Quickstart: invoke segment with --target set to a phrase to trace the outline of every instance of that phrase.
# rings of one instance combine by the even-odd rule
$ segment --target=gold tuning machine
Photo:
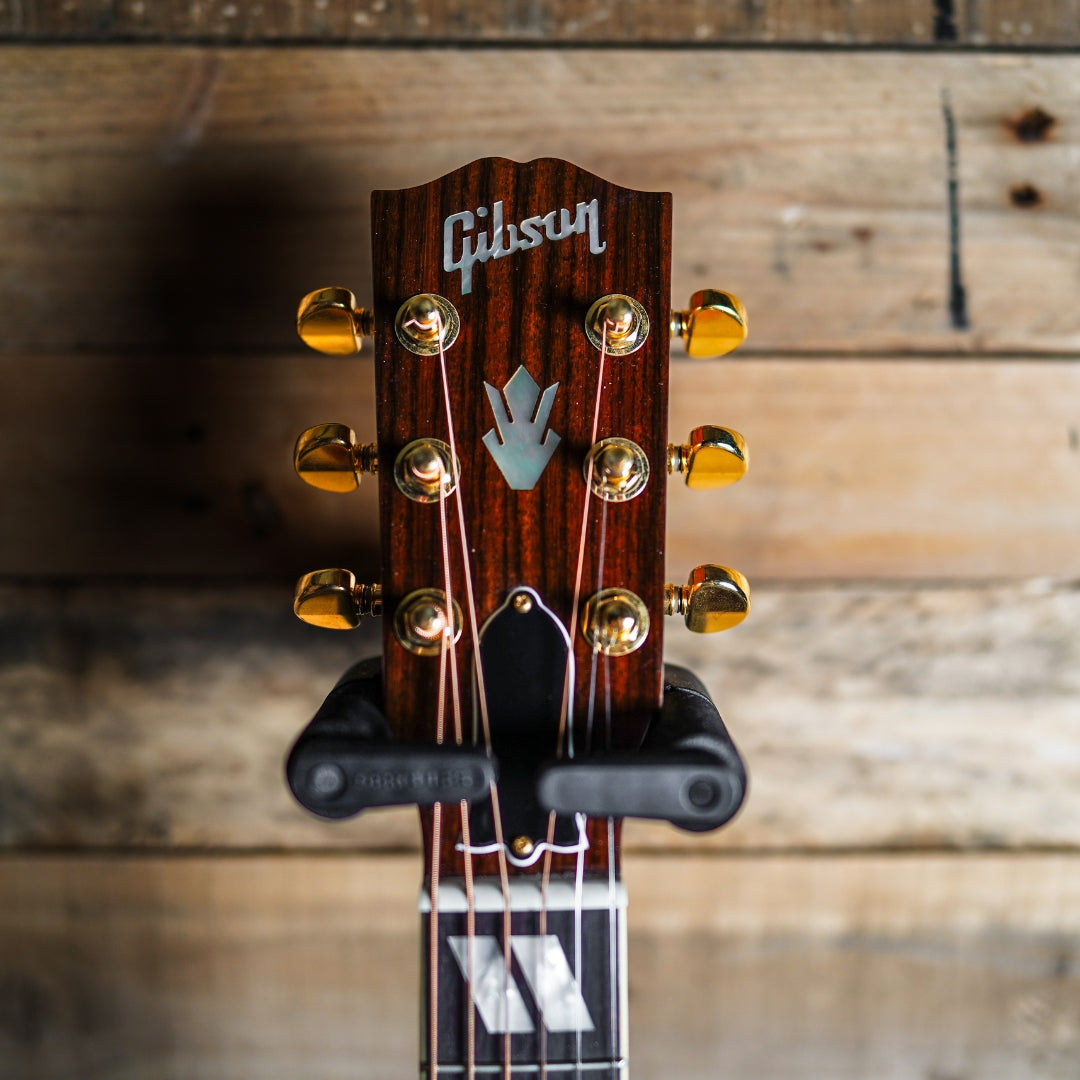
[[[361,337],[373,335],[373,314],[371,310],[357,307],[355,295],[349,290],[341,287],[327,287],[309,293],[301,300],[297,314],[297,331],[302,340],[311,348],[326,355],[347,356],[359,354],[361,348]]]
[[[321,490],[337,493],[351,492],[359,487],[362,472],[375,473],[378,468],[377,443],[359,444],[352,429],[343,424],[329,423],[307,429],[298,438],[294,452],[294,468],[303,482]]]
[[[357,583],[351,571],[340,569],[324,569],[305,574],[298,581],[294,596],[293,612],[304,622],[323,628],[341,630],[355,629],[364,615],[379,616],[382,612],[382,585],[366,585]]]
[[[707,425],[693,429],[689,436],[689,443],[680,445],[668,444],[668,473],[685,473],[687,487],[695,489],[714,489],[736,482],[746,474],[749,466],[749,451],[744,439],[738,432],[727,428]]]
[[[696,358],[707,358],[725,355],[741,345],[748,333],[748,319],[742,303],[733,294],[710,290],[700,290],[691,296],[689,310],[673,311],[671,317],[671,338],[684,338],[687,355]]]
[[[742,622],[750,611],[750,587],[745,577],[735,569],[713,564],[705,564],[694,569],[689,576],[688,584],[684,586],[665,585],[665,615],[683,614],[689,630],[699,633],[708,633],[729,629]]]

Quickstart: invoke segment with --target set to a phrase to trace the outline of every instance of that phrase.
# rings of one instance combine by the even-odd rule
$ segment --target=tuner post
[[[684,473],[687,487],[702,490],[723,487],[740,480],[749,469],[749,451],[743,436],[732,429],[707,425],[691,430],[688,444],[668,444],[668,473]]]
[[[337,493],[345,493],[358,489],[363,473],[376,473],[378,469],[378,448],[376,443],[359,444],[351,427],[338,423],[326,423],[307,429],[299,436],[294,451],[294,468],[301,480],[317,489]]]
[[[458,470],[456,461],[453,466],[450,446],[441,440],[428,437],[415,440],[406,445],[398,454],[393,467],[394,480],[399,490],[411,500],[422,503],[434,503],[447,496],[456,489]]]
[[[624,294],[615,293],[601,297],[590,306],[585,319],[585,330],[588,340],[597,349],[604,348],[608,355],[620,356],[632,353],[641,348],[649,335],[650,323],[646,310],[637,300]]]
[[[394,614],[394,633],[399,643],[408,651],[416,655],[430,657],[439,655],[443,648],[460,640],[464,623],[461,609],[456,599],[448,604],[446,593],[438,588],[422,588],[409,593],[400,603]]]
[[[311,348],[326,355],[349,356],[358,354],[361,350],[361,338],[373,334],[373,311],[357,307],[355,295],[349,290],[342,287],[325,287],[307,294],[300,302],[297,314],[297,331],[301,339]]]
[[[648,483],[650,472],[648,457],[639,445],[630,440],[619,437],[609,437],[595,444],[586,455],[583,470],[594,494],[605,501],[623,502],[638,496]]]
[[[356,629],[364,615],[377,616],[382,614],[382,585],[358,584],[352,571],[335,568],[316,571],[303,575],[299,580],[295,589],[293,611],[302,621],[322,628],[340,630]]]
[[[665,585],[665,615],[683,614],[688,629],[698,633],[710,633],[729,629],[741,623],[750,612],[750,588],[747,580],[738,570],[714,564],[704,564],[692,570],[686,586]]]
[[[431,293],[421,293],[408,298],[400,307],[395,317],[394,328],[399,342],[412,353],[422,356],[432,356],[451,347],[456,340],[460,331],[460,316],[455,306],[443,296]]]
[[[748,333],[748,319],[743,303],[732,294],[709,289],[696,292],[691,296],[689,310],[672,312],[670,330],[672,338],[683,338],[688,356],[696,358],[712,358],[727,354],[743,343]]]
[[[621,656],[635,651],[643,645],[648,635],[650,624],[648,609],[640,597],[628,589],[614,588],[605,588],[588,598],[585,604],[582,626],[582,634],[594,650],[608,656]]]

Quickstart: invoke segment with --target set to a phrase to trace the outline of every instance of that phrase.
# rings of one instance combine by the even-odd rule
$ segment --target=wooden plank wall
[[[641,824],[628,829],[634,1077],[1074,1078],[1080,1046],[1080,328],[1080,80],[1077,2],[580,3],[185,3],[0,0],[0,461],[6,481],[0,512],[0,1078],[379,1077],[414,1068],[416,831],[410,813],[329,827],[306,818],[289,800],[280,769],[286,746],[341,670],[377,640],[311,631],[290,617],[290,578],[316,565],[377,566],[373,490],[339,501],[302,488],[288,465],[295,433],[325,418],[373,428],[370,364],[306,356],[292,339],[291,310],[302,291],[332,281],[368,290],[369,189],[418,183],[480,155],[562,155],[625,185],[670,189],[675,197],[675,300],[708,283],[733,288],[751,309],[752,339],[735,360],[673,365],[671,433],[708,421],[738,426],[754,448],[750,477],[712,501],[673,487],[669,542],[673,578],[700,560],[733,562],[756,584],[753,618],[718,642],[668,628],[670,657],[701,672],[751,764],[752,798],[732,829],[704,840]]]

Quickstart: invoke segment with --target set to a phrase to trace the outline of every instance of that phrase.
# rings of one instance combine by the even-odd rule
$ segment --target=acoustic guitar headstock
[[[443,874],[461,875],[466,858],[477,874],[572,870],[585,842],[587,871],[601,871],[616,857],[606,820],[552,812],[539,803],[534,775],[541,764],[637,750],[663,703],[663,618],[682,613],[693,630],[723,629],[743,619],[749,607],[749,586],[738,572],[715,564],[696,568],[685,585],[664,584],[667,474],[681,472],[691,487],[716,488],[739,478],[747,467],[747,449],[738,433],[714,425],[696,428],[685,444],[667,442],[669,340],[682,336],[692,356],[723,355],[744,340],[747,317],[736,298],[714,290],[696,293],[687,312],[669,307],[671,195],[628,190],[563,161],[484,159],[416,188],[372,193],[373,308],[361,311],[347,289],[322,289],[304,298],[297,318],[301,337],[317,350],[344,355],[359,352],[363,335],[374,336],[377,438],[360,442],[346,424],[323,424],[302,434],[295,467],[305,480],[329,491],[352,491],[364,471],[378,474],[383,573],[378,584],[360,584],[345,570],[322,570],[300,579],[294,608],[300,617],[319,626],[354,627],[362,615],[384,613],[383,708],[394,742],[481,749],[498,764],[498,792],[451,804],[438,822],[425,810],[427,862],[439,862]]]

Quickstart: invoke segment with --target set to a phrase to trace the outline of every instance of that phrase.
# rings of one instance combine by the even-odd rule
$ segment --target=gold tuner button
[[[346,424],[328,423],[309,428],[300,435],[294,450],[294,467],[300,478],[306,483],[321,490],[339,493],[352,491],[359,487],[362,472],[375,473],[378,467],[377,444],[358,444],[354,432]]]
[[[297,314],[297,331],[302,340],[312,349],[328,355],[348,356],[360,353],[362,336],[371,336],[373,329],[373,315],[370,309],[357,308],[355,295],[350,290],[340,287],[328,287],[311,292],[301,300]]]
[[[710,290],[701,290],[690,297],[690,308],[685,311],[673,311],[671,318],[671,336],[685,339],[687,355],[697,358],[707,358],[725,355],[741,345],[748,333],[748,319],[742,303],[733,294]]]
[[[382,585],[365,585],[357,583],[352,572],[341,569],[324,569],[303,575],[298,581],[295,592],[293,610],[302,621],[321,628],[344,630],[357,628],[363,615],[377,616],[382,614]]]
[[[744,621],[750,610],[750,587],[745,577],[735,569],[712,564],[695,567],[686,586],[665,585],[665,614],[683,614],[688,628],[696,633],[708,633],[729,629]]]
[[[749,467],[749,452],[744,438],[732,429],[707,425],[694,429],[690,434],[688,444],[668,444],[668,473],[685,473],[687,487],[695,489],[711,489],[725,486],[742,479]]]

